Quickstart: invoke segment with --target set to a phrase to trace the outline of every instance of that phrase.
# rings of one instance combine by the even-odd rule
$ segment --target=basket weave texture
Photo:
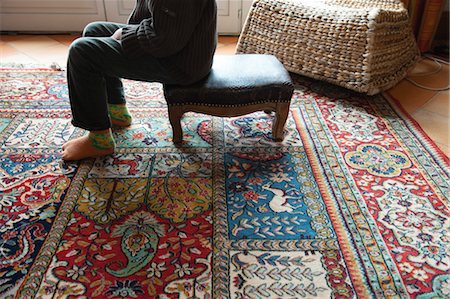
[[[248,53],[269,54],[275,55],[289,71],[342,86],[352,90],[372,95],[392,87],[404,78],[409,68],[414,65],[419,57],[419,52],[412,31],[407,11],[401,2],[396,0],[335,0],[254,0],[238,42],[236,50],[238,54]]]

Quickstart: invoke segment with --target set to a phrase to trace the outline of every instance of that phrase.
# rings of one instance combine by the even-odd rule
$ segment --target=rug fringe
[[[26,70],[24,69],[42,70],[46,70],[61,71],[65,70],[56,62],[53,62],[49,64],[37,63],[20,63],[10,62],[6,62],[4,63],[0,63],[0,71],[7,71],[13,69],[21,69]]]

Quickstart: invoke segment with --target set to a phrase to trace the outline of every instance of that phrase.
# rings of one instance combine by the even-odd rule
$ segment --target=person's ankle
[[[115,143],[114,138],[113,138],[111,129],[106,129],[108,130],[94,131],[90,131],[88,135],[88,137],[94,148],[100,150],[106,150],[104,151],[110,150],[115,148]]]
[[[132,122],[132,117],[126,105],[127,104],[108,104],[108,112],[111,119],[112,124],[117,126],[124,127],[130,126]]]

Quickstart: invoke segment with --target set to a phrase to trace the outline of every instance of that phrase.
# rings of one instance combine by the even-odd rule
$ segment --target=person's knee
[[[82,34],[83,37],[92,37],[101,36],[103,31],[102,29],[103,27],[103,22],[97,21],[96,22],[92,22],[85,26],[85,27]]]
[[[89,38],[86,38],[82,37],[77,39],[72,42],[69,48],[68,56],[69,60],[75,59],[77,60],[81,57],[85,56],[87,51],[91,48]]]

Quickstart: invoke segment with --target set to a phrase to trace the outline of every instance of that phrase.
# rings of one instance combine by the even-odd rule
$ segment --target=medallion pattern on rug
[[[380,96],[367,97],[321,82],[295,76],[296,86],[283,142],[273,142],[271,134],[272,115],[259,112],[240,117],[220,118],[188,112],[183,120],[183,146],[174,146],[161,85],[124,80],[125,92],[134,123],[128,128],[113,130],[118,150],[111,156],[74,163],[62,163],[60,148],[65,141],[84,135],[83,131],[72,126],[65,73],[48,69],[3,69],[0,73],[2,88],[0,111],[1,156],[0,161],[0,298],[352,298],[450,298],[449,161],[402,110]]]

